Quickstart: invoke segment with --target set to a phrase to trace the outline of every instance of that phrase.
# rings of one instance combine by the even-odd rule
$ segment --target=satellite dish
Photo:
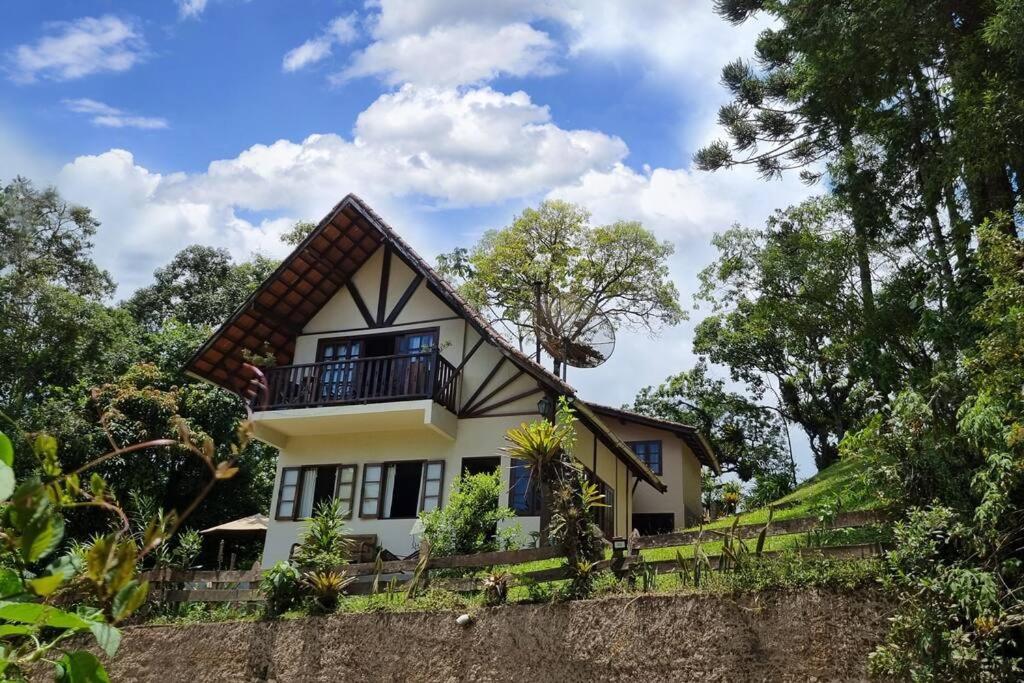
[[[615,329],[608,317],[601,314],[592,318],[577,332],[571,336],[560,337],[542,332],[540,342],[546,352],[565,366],[580,368],[595,368],[604,363],[613,353],[615,346]],[[571,324],[568,329],[574,329]]]

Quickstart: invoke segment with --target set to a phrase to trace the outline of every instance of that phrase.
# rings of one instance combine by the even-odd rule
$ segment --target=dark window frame
[[[301,497],[302,477],[302,466],[296,466],[294,467],[283,467],[281,471],[275,508],[275,520],[280,521],[293,521],[295,517]],[[297,472],[296,484],[288,484],[294,488],[294,494],[290,501],[292,505],[292,513],[287,516],[281,516],[281,510],[282,502],[284,502],[283,495],[287,473],[293,471]]]
[[[408,335],[433,333],[436,340],[436,347],[440,349],[440,326],[417,328],[405,330],[396,330],[366,334],[355,334],[347,336],[334,336],[317,339],[316,362],[322,362],[322,351],[325,346],[342,342],[352,342],[359,341],[361,345],[361,350],[365,350],[367,339],[386,337],[394,337],[395,343],[392,348],[392,355],[399,355],[397,348],[400,337]],[[358,359],[372,358],[372,356],[359,355]]]
[[[412,519],[418,518],[420,512],[424,511],[425,496],[428,468],[432,464],[440,464],[441,469],[437,508],[443,507],[444,491],[444,480],[446,465],[446,460],[408,459],[410,460],[396,460],[368,463],[364,464],[362,483],[360,487],[359,514],[359,519],[387,519],[391,520]],[[417,463],[421,465],[420,473],[419,494],[417,500],[417,514],[410,516],[395,516],[383,517],[383,504],[389,477],[389,468],[394,465]],[[365,491],[367,471],[374,467],[379,467],[381,473],[375,509],[372,514],[364,514]]]
[[[515,512],[516,516],[528,517],[539,516],[543,503],[539,486],[535,479],[531,477],[527,466],[516,464],[520,461],[514,460],[510,462],[508,491],[509,495],[508,506]],[[527,478],[528,482],[526,491],[524,495],[526,500],[526,508],[517,507],[512,497],[516,484],[513,480],[513,476]]]
[[[659,476],[663,476],[663,463],[664,457],[663,444],[662,440],[655,440],[640,440],[627,442],[627,444],[634,452],[651,470],[655,474]],[[649,454],[644,448],[644,454],[637,450],[636,446],[649,446],[657,443],[657,468],[650,463]]]
[[[343,500],[339,494],[341,488],[344,484],[342,480],[342,471],[352,470],[351,495],[347,511],[344,515],[344,519],[352,519],[357,498],[359,478],[358,477],[358,464],[342,464],[337,467],[334,494],[334,498]]]
[[[445,470],[445,460],[429,460],[424,462],[421,471],[421,488],[418,505],[418,513],[426,511],[426,502],[428,498],[436,498],[436,504],[431,510],[441,509],[443,502],[443,498]],[[438,491],[436,495],[428,495],[426,489],[429,481],[438,481]],[[440,476],[437,478],[429,478],[430,465],[440,465]]]

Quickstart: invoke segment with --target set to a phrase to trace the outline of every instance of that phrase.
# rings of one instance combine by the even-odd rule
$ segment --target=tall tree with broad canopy
[[[795,484],[795,469],[785,432],[785,424],[775,408],[759,405],[743,394],[727,389],[724,381],[710,376],[707,362],[701,361],[692,369],[670,376],[658,387],[647,387],[638,392],[631,409],[644,414],[695,426],[709,439],[724,472],[733,472],[744,481],[783,474],[791,487]]]
[[[684,319],[675,285],[669,278],[667,259],[674,252],[671,243],[659,241],[638,222],[622,221],[592,228],[588,211],[574,204],[549,199],[536,208],[525,209],[508,227],[487,232],[471,250],[457,249],[438,258],[439,271],[458,285],[463,295],[489,317],[509,330],[524,350],[529,340],[579,340],[604,318],[616,328],[625,327],[655,332],[666,325],[674,325]],[[558,358],[553,359],[553,369],[557,375],[562,369]]]

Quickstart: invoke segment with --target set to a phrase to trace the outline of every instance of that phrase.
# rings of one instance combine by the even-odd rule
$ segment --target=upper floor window
[[[655,474],[660,476],[663,472],[662,463],[662,442],[659,440],[650,440],[648,441],[638,441],[628,442],[627,444],[636,454]]]

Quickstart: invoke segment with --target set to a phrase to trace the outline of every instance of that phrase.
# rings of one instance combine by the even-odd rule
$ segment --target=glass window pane
[[[427,479],[440,479],[442,471],[442,463],[430,463],[427,467]]]
[[[343,467],[340,471],[340,482],[345,483],[352,482],[354,478],[355,470],[353,467]]]
[[[338,498],[342,500],[348,500],[350,501],[353,497],[353,484],[343,484],[339,486],[338,493]]]
[[[364,516],[370,516],[375,514],[376,512],[377,501],[364,498],[361,505],[361,514]]]
[[[431,511],[437,508],[438,504],[438,499],[435,497],[431,498],[425,498],[423,507],[424,511]]]
[[[433,481],[427,481],[425,485],[425,495],[429,497],[432,496],[438,496],[440,491],[440,480],[435,480]]]
[[[365,481],[370,482],[379,482],[381,478],[381,465],[367,465],[365,471]]]
[[[279,517],[291,517],[294,509],[294,504],[290,501],[282,501],[279,507]]]
[[[379,498],[380,484],[376,482],[367,482],[364,488],[364,498]]]
[[[295,469],[288,469],[284,470],[282,480],[283,484],[288,485],[294,486],[298,482],[299,470]]]
[[[282,487],[280,499],[283,501],[294,501],[296,486],[292,485],[286,485]]]

